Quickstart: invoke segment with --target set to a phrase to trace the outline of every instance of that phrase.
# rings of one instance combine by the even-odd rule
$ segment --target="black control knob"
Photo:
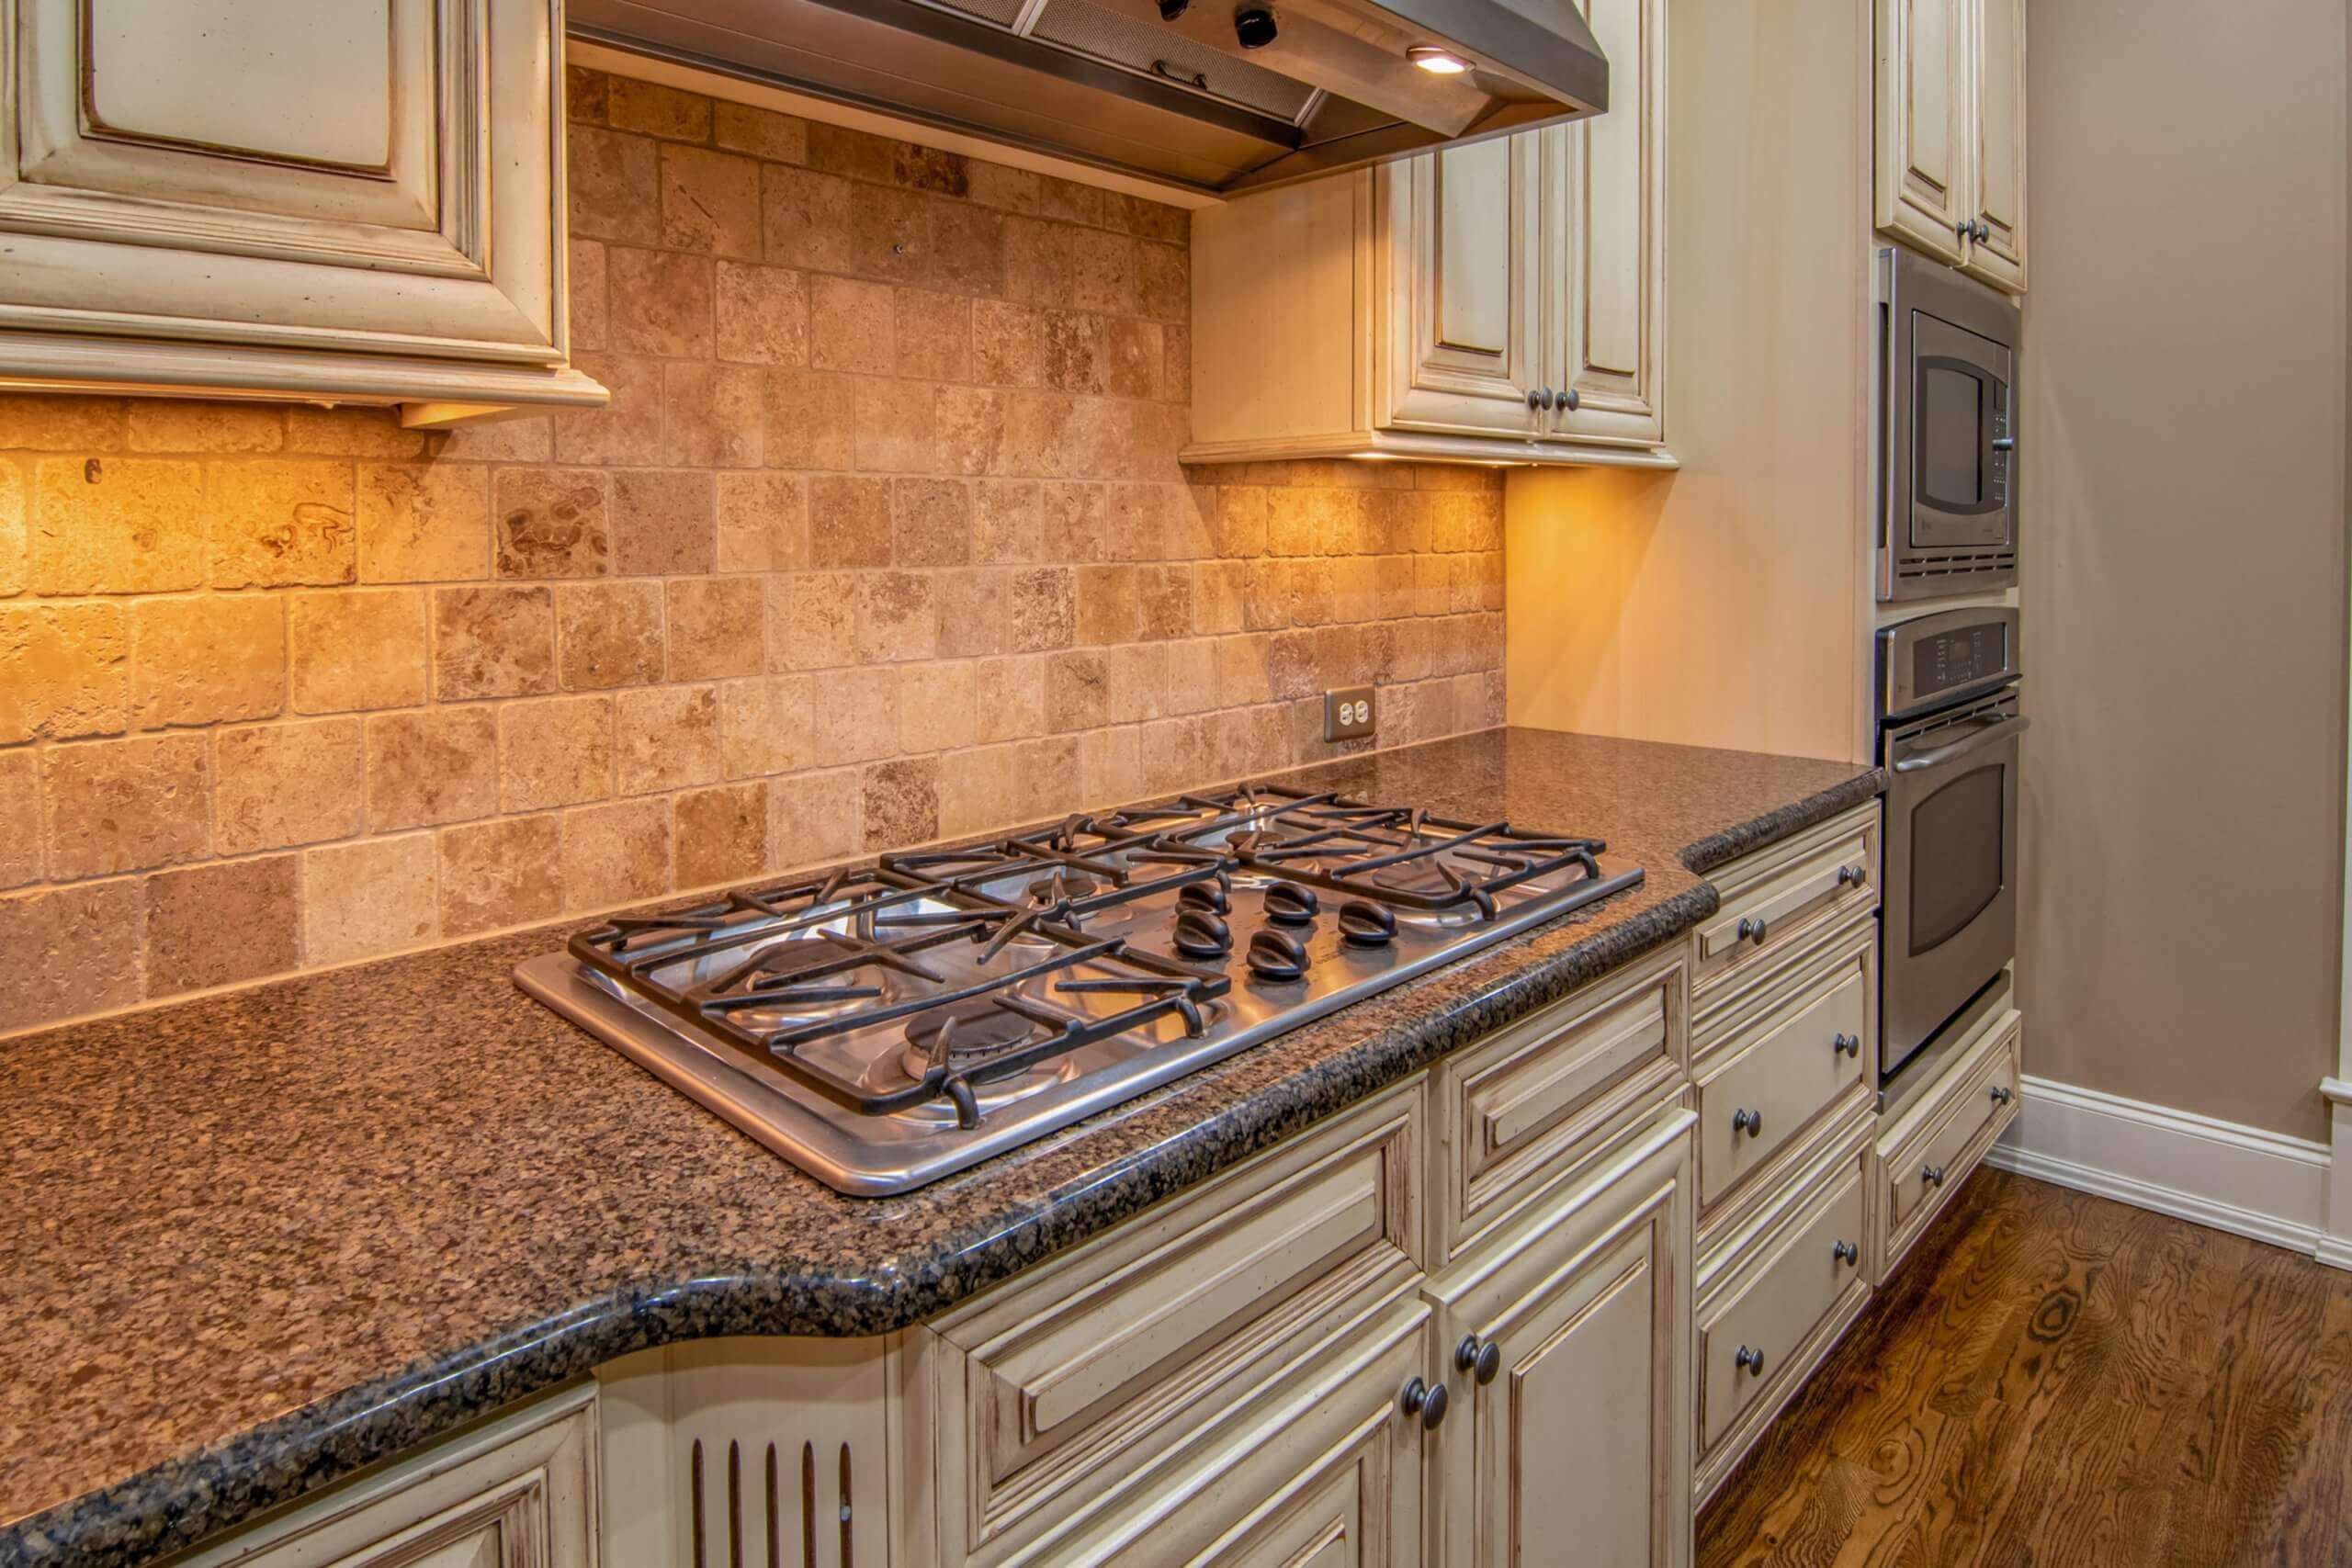
[[[1236,10],[1234,20],[1237,40],[1243,49],[1252,50],[1263,47],[1275,39],[1278,30],[1274,14],[1269,6],[1246,5]]]
[[[1174,928],[1173,942],[1179,952],[1188,958],[1209,959],[1223,956],[1231,951],[1233,939],[1229,925],[1217,915],[1204,910],[1189,909],[1180,915]]]
[[[1374,948],[1388,945],[1395,941],[1396,923],[1395,913],[1385,907],[1363,900],[1351,899],[1342,904],[1339,916],[1339,926],[1344,941],[1351,945]]]
[[[1224,886],[1216,881],[1190,883],[1179,890],[1178,902],[1181,908],[1204,911],[1222,916],[1230,912],[1231,900]]]
[[[1251,939],[1246,956],[1252,974],[1261,979],[1278,982],[1296,980],[1302,976],[1308,964],[1306,949],[1296,939],[1284,932],[1272,930],[1260,930]]]
[[[1159,11],[1164,22],[1174,22],[1188,10],[1190,0],[1159,0]]]
[[[1294,883],[1283,881],[1274,883],[1267,888],[1263,897],[1265,913],[1269,919],[1279,923],[1292,925],[1306,924],[1313,920],[1320,906],[1314,889]]]

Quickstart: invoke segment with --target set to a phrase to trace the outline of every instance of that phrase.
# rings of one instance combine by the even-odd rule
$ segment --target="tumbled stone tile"
[[[41,452],[115,452],[124,449],[129,399],[63,394],[11,393],[0,396],[0,449]]]
[[[720,360],[796,367],[808,364],[810,332],[808,291],[806,275],[796,268],[723,261],[718,265],[716,279],[716,352]]]
[[[853,619],[854,650],[859,660],[869,662],[929,659],[937,649],[937,615],[933,579],[925,574],[902,570],[882,570],[860,574]]]
[[[800,573],[769,582],[769,670],[775,671],[829,669],[849,663],[853,657],[853,618],[856,579],[850,573]]]
[[[14,888],[40,879],[42,872],[43,837],[40,802],[39,753],[29,748],[0,752],[0,888]]]
[[[209,463],[205,477],[213,587],[347,584],[356,580],[357,549],[353,466],[346,462],[266,459]]]
[[[927,842],[939,836],[939,763],[936,758],[925,757],[876,763],[860,771],[860,810],[864,847],[872,852]]]
[[[579,237],[640,244],[657,243],[661,230],[657,144],[642,137],[606,130],[573,127],[567,135],[567,193],[571,231]]]
[[[286,410],[271,404],[160,398],[133,399],[129,406],[128,446],[136,453],[266,453],[277,451],[285,445]]]
[[[44,751],[42,787],[48,874],[54,880],[72,880],[140,870],[199,858],[210,845],[209,800],[211,783],[209,739],[202,734],[175,734],[54,746]]]
[[[1076,636],[1076,575],[1068,569],[1042,568],[1017,572],[1013,579],[1011,612],[1012,648],[1012,651],[1035,652],[1070,646]]]
[[[779,674],[727,682],[719,689],[722,769],[726,778],[736,779],[785,773],[809,765],[818,760],[814,747],[814,684],[806,674]]]
[[[306,963],[312,967],[348,962],[421,945],[433,940],[438,931],[437,858],[434,834],[422,832],[312,849],[303,852],[303,940]]]
[[[153,874],[145,879],[148,997],[158,998],[187,990],[237,983],[292,970],[300,964],[297,856],[284,853],[254,860],[206,864]]]
[[[762,374],[753,367],[673,362],[664,368],[664,404],[665,461],[677,465],[737,468],[760,467],[763,451]]]
[[[819,755],[830,762],[861,761],[893,755],[899,747],[898,672],[884,666],[842,670],[816,682],[816,738]]]
[[[38,891],[0,898],[0,951],[9,954],[10,985],[0,986],[0,1031],[11,1031],[135,1004],[142,997],[141,964],[129,960],[141,944],[145,905],[140,883],[129,879],[79,886]]]
[[[767,371],[763,383],[763,460],[768,467],[826,469],[847,469],[854,461],[854,390],[851,378],[820,372],[777,368]]]
[[[562,686],[572,691],[649,683],[662,679],[663,669],[663,588],[659,581],[617,581],[605,583],[563,585],[557,593],[555,612],[559,667]]]
[[[1060,651],[1048,657],[1046,666],[1046,724],[1052,731],[1075,731],[1098,728],[1110,721],[1104,659],[1101,652],[1091,649]]]
[[[1040,560],[1043,545],[1043,492],[1039,481],[1031,480],[982,479],[973,488],[972,559],[982,564],[1011,564]]]
[[[614,127],[662,137],[693,141],[707,140],[712,127],[712,99],[703,95],[631,77],[611,76],[607,95],[607,117]]]
[[[1041,311],[1032,304],[981,299],[972,303],[971,318],[973,377],[980,382],[1020,387],[1038,385],[1043,373]]]
[[[944,385],[937,389],[934,402],[934,450],[928,467],[938,473],[978,475],[1004,471],[1003,450],[1006,393],[992,389]]]
[[[889,375],[895,364],[895,295],[889,285],[835,276],[814,277],[811,295],[811,364],[818,368],[878,375]]]
[[[623,576],[710,572],[716,562],[716,483],[711,473],[691,469],[619,471],[612,475],[612,516],[615,571]]]
[[[676,579],[666,583],[667,604],[668,679],[696,680],[755,674],[764,666],[764,585],[750,578]]]
[[[668,248],[757,261],[763,253],[759,163],[751,158],[696,147],[670,145],[661,149],[662,244]]]
[[[751,153],[759,158],[790,164],[803,163],[807,157],[808,123],[802,118],[759,107],[722,100],[715,103],[714,141],[722,148]]]
[[[496,547],[495,570],[500,577],[519,578],[602,576],[611,570],[612,547],[605,474],[589,468],[513,468],[498,469],[495,484]]]
[[[856,769],[843,768],[822,773],[795,774],[768,782],[772,867],[778,870],[820,864],[854,853],[859,847],[858,820],[859,791]]]
[[[1144,243],[1139,247],[1134,309],[1145,316],[1163,321],[1180,324],[1189,323],[1191,299],[1188,250],[1179,245]]]
[[[666,798],[656,797],[582,807],[564,812],[560,818],[562,905],[566,912],[600,908],[653,897],[670,889],[670,805]]]
[[[975,686],[974,739],[984,744],[1036,735],[1045,729],[1045,671],[1048,656],[991,657],[978,660]]]
[[[554,594],[547,585],[526,586],[469,586],[435,591],[435,697],[443,701],[529,694],[555,689]]]
[[[572,353],[601,352],[610,348],[609,273],[605,245],[597,241],[575,238],[568,242],[568,264],[566,276],[568,346]]]
[[[715,271],[709,256],[614,247],[607,259],[611,339],[616,351],[674,357],[707,358],[713,348]]]
[[[892,480],[893,559],[901,566],[959,566],[970,562],[972,532],[970,486],[963,480],[903,478]]]
[[[634,795],[717,783],[721,773],[718,699],[715,686],[698,685],[642,688],[619,694],[616,710],[616,786],[623,795]]]
[[[365,751],[362,723],[356,716],[233,728],[219,732],[215,784],[215,847],[220,854],[236,854],[347,837],[360,831],[364,818]]]
[[[554,454],[560,463],[628,465],[658,463],[663,460],[663,378],[661,361],[640,355],[581,353],[572,355],[573,367],[605,385],[611,398],[604,408],[563,410],[552,416]]]
[[[115,604],[86,604],[0,606],[0,745],[119,732],[128,727],[130,715],[130,645],[123,605]]]
[[[851,265],[851,182],[835,175],[769,164],[762,168],[763,248],[764,259],[771,264],[833,271],[846,270]]]
[[[721,572],[758,572],[800,570],[808,564],[807,484],[800,476],[787,472],[720,473],[717,486],[717,567]]]
[[[368,830],[379,833],[484,817],[498,809],[500,765],[497,732],[500,709],[484,705],[434,707],[412,712],[370,715],[366,721],[366,807]]]
[[[444,829],[437,834],[440,934],[451,938],[549,919],[561,908],[560,828],[557,817],[548,815],[495,819]]]
[[[426,595],[422,589],[387,589],[296,593],[288,604],[291,705],[298,713],[323,713],[406,706],[424,702],[427,689]]]
[[[364,464],[357,470],[356,514],[359,537],[359,580],[364,582],[459,581],[485,576],[490,557],[490,468],[469,464]]]
[[[51,594],[173,592],[203,586],[209,570],[203,468],[185,459],[45,458],[36,465],[29,581],[34,592]]]
[[[975,203],[933,199],[930,212],[931,259],[924,278],[938,288],[976,296],[997,296],[1004,293],[1007,265],[1003,215]]]
[[[902,668],[898,699],[900,731],[899,750],[911,754],[968,746],[974,739],[977,702],[977,664],[969,660],[910,665]]]
[[[533,811],[603,799],[612,794],[614,776],[614,704],[608,695],[551,697],[502,705],[498,710],[497,805],[508,812]]]
[[[890,561],[893,541],[890,480],[877,477],[824,476],[811,479],[808,488],[810,560],[819,569],[836,569],[886,565]]]
[[[746,882],[763,874],[770,863],[766,785],[753,782],[686,792],[673,798],[675,878],[680,889]]]

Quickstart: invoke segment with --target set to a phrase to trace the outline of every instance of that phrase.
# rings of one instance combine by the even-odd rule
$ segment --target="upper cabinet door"
[[[1521,134],[1454,146],[1386,165],[1378,172],[1382,197],[1386,331],[1375,423],[1438,432],[1532,434],[1537,414],[1529,396],[1545,384],[1538,282],[1543,267],[1540,134]]]
[[[2026,185],[2025,0],[1971,0],[1975,123],[1973,188],[1974,226],[1964,269],[1995,286],[2020,294],[2026,288]]]
[[[1964,231],[1975,215],[1970,146],[1968,10],[1974,0],[1876,0],[1876,222],[1881,231],[1955,265],[1964,260]]]
[[[1582,0],[1588,19],[1611,64],[1611,107],[1604,116],[1543,133],[1563,166],[1558,189],[1566,222],[1553,226],[1566,253],[1566,276],[1550,292],[1566,330],[1553,337],[1563,357],[1556,382],[1560,394],[1550,423],[1555,432],[1590,439],[1653,443],[1664,439],[1665,0]]]
[[[1690,1114],[1675,1110],[1652,1127],[1607,1175],[1487,1243],[1424,1288],[1438,1309],[1438,1346],[1454,1411],[1433,1441],[1430,1462],[1439,1467],[1437,1537],[1442,1568],[1489,1568],[1566,1560],[1622,1568],[1683,1568],[1690,1562],[1693,1423],[1690,1359]],[[1496,1374],[1483,1386],[1456,1359],[1470,1335],[1469,1359],[1495,1347]]]
[[[594,383],[555,376],[564,362],[560,0],[17,0],[6,65],[15,92],[0,131],[0,225],[13,263],[0,281],[0,375],[95,378],[41,333],[107,339],[122,378],[263,391],[282,375],[287,394],[441,397],[540,388],[559,401],[599,400]],[[373,355],[340,377],[315,355]],[[431,366],[477,366],[473,376],[435,377]]]

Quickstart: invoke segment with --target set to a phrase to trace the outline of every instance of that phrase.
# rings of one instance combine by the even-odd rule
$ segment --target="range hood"
[[[1608,64],[1573,0],[570,0],[570,32],[624,51],[705,68],[1204,193],[1233,194],[1376,163],[1446,143],[1599,113],[1607,108]]]

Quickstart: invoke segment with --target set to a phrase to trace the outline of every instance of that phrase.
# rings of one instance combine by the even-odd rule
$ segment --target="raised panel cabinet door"
[[[1975,112],[1973,197],[1974,225],[1964,269],[1986,282],[2016,293],[2026,289],[2026,186],[2025,0],[1968,0],[1973,44],[1973,105]]]
[[[0,123],[0,238],[11,263],[0,278],[0,380],[118,380],[181,388],[424,402],[523,393],[533,400],[601,402],[601,389],[565,371],[560,0],[16,0],[4,43],[10,93]]]
[[[1538,412],[1530,401],[1545,374],[1538,279],[1544,266],[1544,205],[1541,194],[1541,132],[1479,141],[1401,161],[1379,170],[1383,213],[1374,233],[1385,235],[1373,304],[1385,328],[1378,369],[1385,387],[1373,417],[1381,425],[1433,432],[1532,434]]]
[[[1679,1109],[1665,1114],[1590,1183],[1485,1247],[1427,1287],[1439,1309],[1437,1351],[1453,1409],[1432,1443],[1438,1560],[1449,1568],[1504,1568],[1566,1560],[1623,1568],[1685,1568],[1691,1554],[1691,1115]]]
[[[1969,81],[1969,0],[1876,0],[1875,220],[1881,231],[1954,265],[1965,259],[1964,226],[1974,217],[1970,141],[1972,130]]]
[[[1555,333],[1559,396],[1548,425],[1555,433],[1597,440],[1655,444],[1664,438],[1665,313],[1665,130],[1666,6],[1663,0],[1582,0],[1588,19],[1611,64],[1611,104],[1607,115],[1543,132],[1557,150],[1565,176],[1554,186],[1565,205],[1566,275],[1546,284],[1564,330]]]

